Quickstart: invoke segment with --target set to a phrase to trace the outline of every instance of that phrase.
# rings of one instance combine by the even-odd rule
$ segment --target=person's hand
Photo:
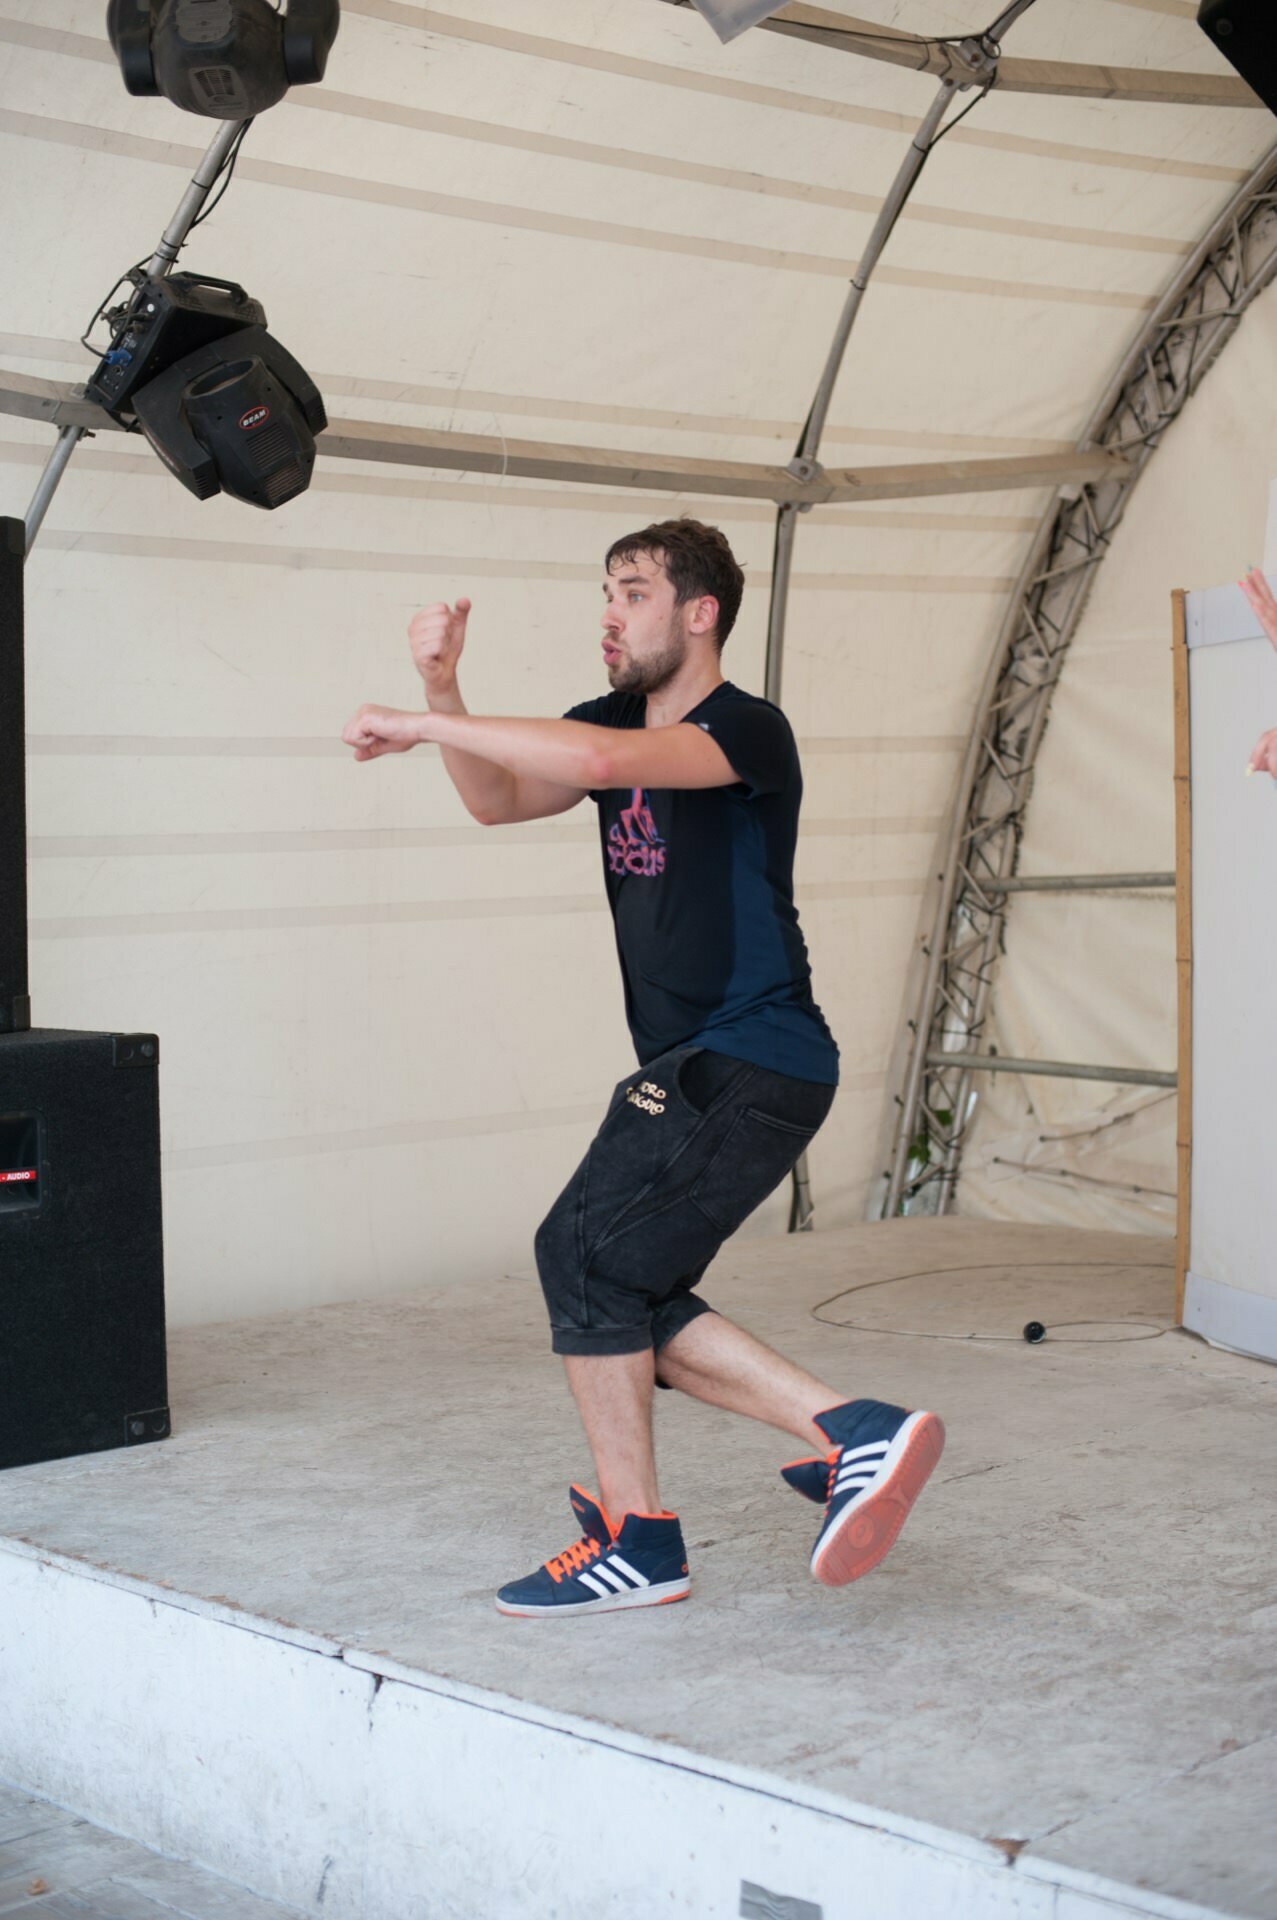
[[[1277,602],[1263,572],[1257,568],[1252,568],[1238,583],[1271,643],[1277,648]]]
[[[366,705],[361,707],[343,729],[342,742],[355,749],[355,760],[362,761],[373,759],[387,753],[405,752],[421,742],[422,715],[375,705]]]
[[[461,595],[453,608],[442,602],[426,608],[414,615],[408,630],[413,660],[429,694],[449,692],[455,684],[458,664],[464,643],[466,624],[471,605],[469,598]]]
[[[1277,780],[1277,728],[1268,731],[1261,735],[1250,757],[1247,772],[1266,772]]]

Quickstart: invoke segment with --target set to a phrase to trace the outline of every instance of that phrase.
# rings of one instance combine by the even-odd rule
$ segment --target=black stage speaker
[[[1198,10],[1198,24],[1217,48],[1272,111],[1277,113],[1277,26],[1271,0],[1203,0]]]
[[[160,1180],[158,1044],[154,1036],[37,1030],[0,1036],[0,1468],[157,1440],[168,1435]]]
[[[28,997],[23,704],[22,570],[26,536],[22,522],[0,518],[0,1468],[157,1440],[168,1435],[160,1180],[157,1042],[154,1036],[30,1029]]]

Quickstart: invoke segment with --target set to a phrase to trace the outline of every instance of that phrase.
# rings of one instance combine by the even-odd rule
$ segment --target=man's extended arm
[[[413,657],[426,689],[430,712],[418,713],[372,705],[360,709],[341,734],[361,762],[427,742],[439,745],[449,774],[470,813],[486,825],[519,821],[565,811],[589,791],[622,787],[707,788],[735,783],[739,777],[719,747],[701,728],[685,723],[653,729],[613,729],[570,720],[473,716],[465,708],[455,676],[471,602],[461,597],[453,610],[443,603],[416,614],[409,630]]]
[[[559,719],[475,716],[464,713],[416,713],[365,705],[344,729],[342,738],[362,761],[429,741],[506,769],[517,777],[540,779],[582,791],[640,786],[658,788],[708,788],[736,783],[739,777],[718,745],[700,728],[687,722],[661,728],[624,730]]]

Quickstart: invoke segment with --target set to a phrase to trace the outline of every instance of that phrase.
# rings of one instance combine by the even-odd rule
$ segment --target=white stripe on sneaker
[[[839,1463],[843,1465],[859,1460],[871,1454],[885,1456],[891,1444],[886,1440],[867,1444],[854,1448],[843,1449]]]
[[[589,1588],[598,1598],[612,1598],[612,1589],[602,1583],[589,1572],[581,1572],[577,1577],[581,1583]]]
[[[593,1570],[597,1577],[608,1582],[615,1591],[625,1592],[630,1590],[625,1580],[607,1562],[599,1562]]]
[[[645,1588],[650,1584],[646,1577],[634,1568],[618,1554],[612,1553],[608,1558],[607,1565],[618,1570],[632,1580],[636,1587]]]

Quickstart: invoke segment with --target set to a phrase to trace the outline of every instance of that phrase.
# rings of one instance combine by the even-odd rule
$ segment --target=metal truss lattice
[[[925,945],[925,981],[914,1018],[880,1215],[947,1212],[952,1203],[976,1100],[972,1067],[945,1057],[981,1053],[997,962],[1003,949],[1009,898],[993,884],[1015,873],[1040,746],[1054,693],[1085,601],[1142,471],[1232,335],[1250,303],[1277,274],[1277,147],[1246,181],[1193,254],[1146,324],[1093,415],[1078,445],[1125,456],[1128,472],[1064,490],[1045,516],[1013,596],[984,682],[938,870],[939,898]]]

